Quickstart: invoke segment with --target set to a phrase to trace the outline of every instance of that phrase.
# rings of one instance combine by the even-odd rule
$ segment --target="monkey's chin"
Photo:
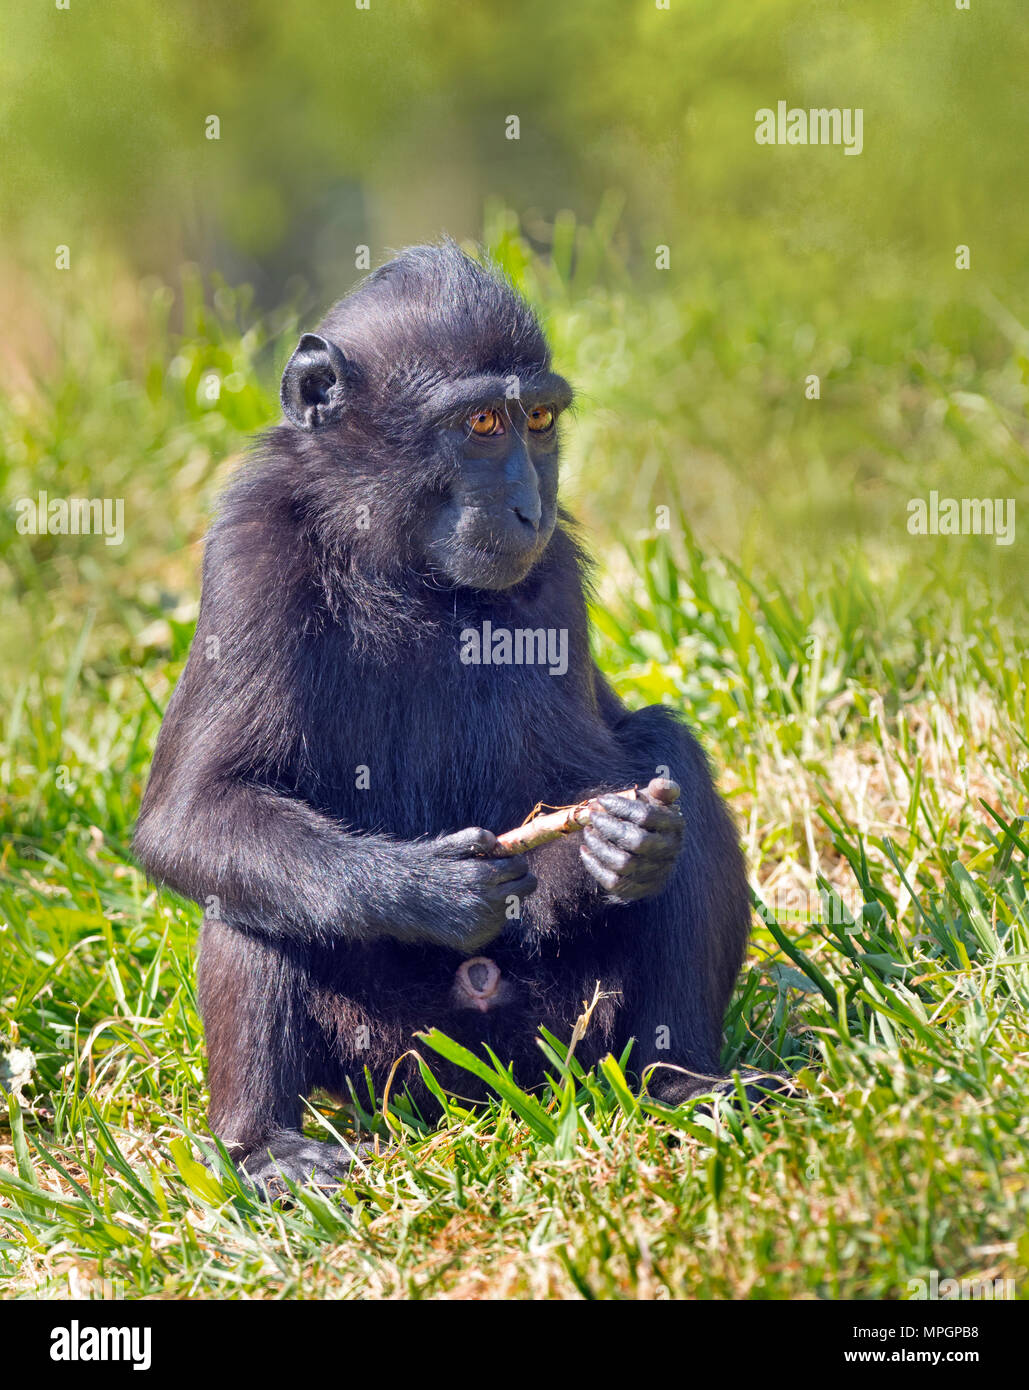
[[[527,577],[540,558],[540,551],[535,548],[531,551],[508,554],[497,552],[488,555],[481,552],[466,556],[451,555],[444,570],[445,578],[453,587],[487,591],[502,591],[515,587]]]

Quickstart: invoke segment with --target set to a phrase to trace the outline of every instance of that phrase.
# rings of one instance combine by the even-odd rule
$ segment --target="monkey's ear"
[[[319,335],[305,333],[285,368],[281,382],[280,397],[283,410],[290,422],[300,429],[312,431],[337,419],[342,412],[345,403],[346,383],[351,371],[349,363],[339,348]]]

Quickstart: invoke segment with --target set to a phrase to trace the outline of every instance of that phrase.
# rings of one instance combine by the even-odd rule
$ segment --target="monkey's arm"
[[[524,858],[487,858],[495,841],[487,831],[469,831],[427,842],[396,842],[380,836],[354,834],[301,801],[263,788],[225,779],[194,765],[190,785],[176,775],[150,784],[133,845],[148,873],[232,924],[274,938],[326,944],[390,938],[407,942],[424,941],[472,952],[494,938],[503,927],[508,894],[526,895],[534,886]]]
[[[472,952],[502,931],[510,895],[524,896],[536,887],[524,858],[492,859],[495,837],[486,830],[470,829],[431,841],[401,841],[353,832],[282,787],[286,769],[302,766],[306,749],[319,739],[315,714],[305,707],[318,657],[310,635],[312,600],[291,583],[287,556],[264,546],[263,527],[216,528],[208,547],[201,613],[189,660],[164,719],[133,845],[148,873],[237,926],[275,938],[327,943],[372,940],[385,935],[405,942],[424,941]]]

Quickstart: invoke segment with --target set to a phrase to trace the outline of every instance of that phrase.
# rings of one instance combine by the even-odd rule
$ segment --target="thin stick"
[[[497,837],[496,857],[510,857],[539,847],[564,836],[578,832],[590,823],[594,811],[600,809],[595,800],[587,800],[528,820],[522,825]],[[615,794],[636,799],[637,791],[633,788]]]

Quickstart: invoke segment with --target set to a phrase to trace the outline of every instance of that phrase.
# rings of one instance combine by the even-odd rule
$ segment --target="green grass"
[[[934,347],[932,374],[910,370],[923,356],[916,313],[893,326],[912,346],[895,365],[850,323],[856,366],[818,416],[794,402],[759,462],[793,439],[797,489],[761,488],[742,567],[718,556],[726,495],[738,512],[761,467],[745,463],[762,410],[783,384],[739,343],[778,340],[775,305],[731,295],[735,323],[723,336],[698,316],[702,280],[650,298],[631,290],[598,251],[589,287],[571,285],[579,261],[528,262],[509,229],[493,236],[547,309],[562,365],[584,385],[584,401],[571,441],[570,481],[599,535],[597,656],[629,703],[667,701],[687,709],[717,763],[746,848],[757,911],[751,955],[726,1022],[726,1066],[794,1069],[799,1093],[774,1107],[664,1110],[629,1090],[619,1058],[584,1076],[560,1039],[541,1039],[553,1082],[544,1094],[524,1095],[497,1064],[495,1105],[476,1114],[449,1100],[443,1123],[429,1131],[399,1098],[388,1116],[359,1083],[351,1109],[312,1106],[311,1132],[380,1135],[384,1155],[354,1170],[350,1212],[309,1191],[287,1209],[257,1206],[224,1164],[200,1168],[189,1134],[204,1134],[204,1056],[191,974],[198,911],[147,887],[127,848],[161,712],[187,649],[197,597],[199,536],[225,461],[272,411],[272,372],[294,327],[289,312],[254,326],[244,297],[191,284],[178,298],[149,285],[117,324],[98,311],[112,274],[83,275],[62,313],[60,369],[0,406],[5,493],[125,496],[128,540],[116,553],[87,539],[2,535],[12,597],[1,602],[7,654],[0,703],[0,1071],[9,1107],[0,1127],[0,1285],[5,1293],[53,1293],[101,1279],[130,1295],[300,1297],[904,1297],[919,1277],[1006,1278],[1024,1291],[1029,1255],[1029,902],[1029,682],[1016,585],[990,540],[918,545],[904,532],[904,501],[927,490],[926,459],[968,463],[985,496],[1025,465],[1025,386],[1018,351],[976,310],[959,345]],[[902,403],[867,452],[880,461],[872,501],[851,526],[833,524],[855,475],[816,487],[830,458],[843,457],[872,396]],[[696,491],[675,446],[706,425],[719,487]],[[649,410],[661,362],[693,333],[679,386]],[[425,1069],[452,1044],[432,1035],[416,1041]],[[216,403],[197,390],[210,370],[223,380]],[[654,506],[669,505],[669,531],[654,529]],[[954,398],[973,380],[981,406]],[[601,483],[585,497],[586,464]],[[800,514],[811,543],[793,542]]]

